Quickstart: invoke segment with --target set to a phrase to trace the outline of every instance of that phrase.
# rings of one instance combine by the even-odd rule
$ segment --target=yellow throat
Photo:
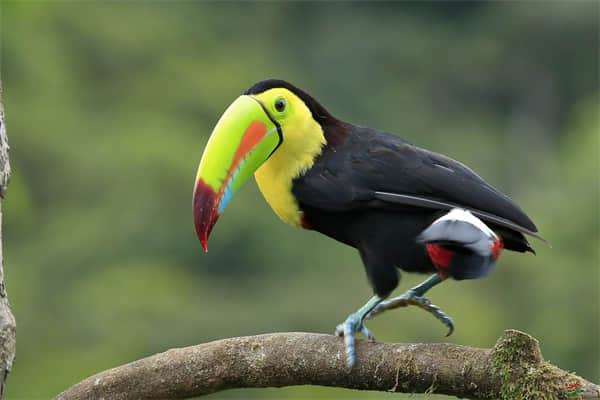
[[[272,155],[255,173],[255,178],[261,192],[275,213],[284,221],[294,226],[302,226],[302,212],[299,208],[298,203],[291,191],[293,179],[301,175],[313,166],[314,160],[321,152],[326,142],[321,126],[314,120],[310,111],[303,101],[290,91],[282,88],[273,88],[253,97],[266,103],[266,99],[278,95],[284,96],[288,103],[288,115],[279,122],[281,126],[283,141],[279,147]]]

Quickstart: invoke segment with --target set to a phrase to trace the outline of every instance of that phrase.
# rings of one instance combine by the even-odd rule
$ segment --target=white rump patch
[[[434,220],[433,224],[447,220],[456,220],[466,222],[474,226],[483,232],[489,237],[496,239],[498,239],[498,236],[482,221],[467,210],[459,208],[454,208],[449,212],[435,221]]]

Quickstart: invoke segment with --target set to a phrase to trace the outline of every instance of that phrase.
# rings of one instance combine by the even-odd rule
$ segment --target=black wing
[[[462,164],[445,156],[413,146],[399,137],[391,134],[361,127],[353,127],[348,130],[346,140],[337,146],[326,148],[310,170],[293,182],[293,192],[300,203],[328,211],[342,211],[373,207],[408,206],[443,210],[459,207],[468,209],[482,219],[499,227],[533,236],[545,242],[537,233],[537,228],[531,220],[515,203],[488,184],[469,168]]]

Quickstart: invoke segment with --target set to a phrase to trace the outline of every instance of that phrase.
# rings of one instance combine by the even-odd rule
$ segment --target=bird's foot
[[[402,295],[380,303],[376,306],[367,314],[366,319],[371,318],[383,311],[401,307],[405,307],[411,305],[415,305],[429,312],[433,315],[445,325],[447,326],[448,330],[447,336],[451,335],[454,330],[453,320],[445,314],[438,306],[431,304],[430,300],[416,295],[414,291],[410,289]]]
[[[341,337],[343,336],[345,340],[346,354],[346,365],[350,368],[355,364],[355,347],[354,332],[361,332],[370,340],[374,340],[374,336],[370,332],[363,323],[364,315],[360,315],[360,313],[353,313],[345,321],[337,326],[334,334]]]

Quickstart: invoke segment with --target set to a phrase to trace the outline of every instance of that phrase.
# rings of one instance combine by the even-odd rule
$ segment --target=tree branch
[[[7,376],[11,369],[15,355],[16,347],[16,323],[9,304],[4,282],[4,278],[2,248],[2,234],[0,226],[0,399],[4,399],[4,394]],[[11,171],[9,161],[8,152],[9,148],[8,144],[5,124],[4,111],[2,103],[2,83],[0,80],[0,224],[2,216],[1,211],[2,200],[5,195]]]
[[[543,360],[537,340],[527,334],[514,330],[507,330],[492,349],[482,349],[450,344],[398,344],[357,341],[357,365],[349,371],[345,366],[345,352],[343,339],[329,335],[305,333],[277,333],[226,339],[184,348],[174,349],[96,374],[75,385],[57,396],[56,400],[92,399],[105,398],[116,399],[140,399],[189,398],[232,388],[277,387],[296,385],[320,385],[365,390],[446,394],[473,399],[600,399],[600,387],[550,364]],[[579,388],[578,394],[567,396],[565,392],[575,392]]]

